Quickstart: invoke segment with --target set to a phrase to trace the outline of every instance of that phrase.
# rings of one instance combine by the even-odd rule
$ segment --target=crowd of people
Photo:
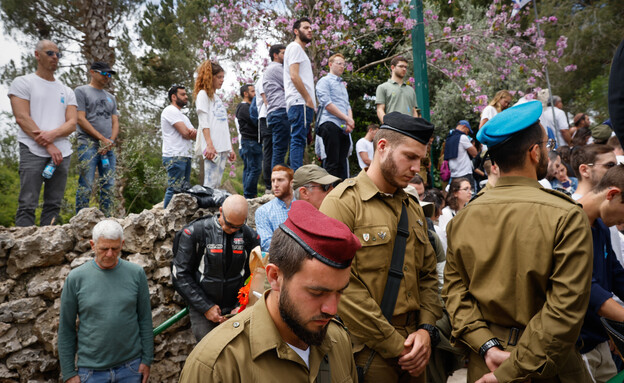
[[[194,221],[177,234],[173,244],[172,284],[188,305],[192,331],[198,343],[184,365],[180,382],[278,381],[442,382],[466,363],[469,382],[607,382],[623,365],[613,354],[601,318],[624,322],[624,253],[624,153],[609,120],[593,126],[586,113],[577,114],[570,125],[560,98],[545,91],[514,101],[510,91],[499,91],[482,113],[478,130],[462,119],[446,138],[439,171],[446,184],[436,189],[427,167],[434,126],[420,116],[413,88],[404,83],[409,62],[399,55],[391,61],[392,78],[378,87],[376,98],[379,125],[373,123],[355,147],[362,172],[350,179],[346,166],[354,120],[342,74],[345,58],[338,53],[329,58],[329,73],[315,84],[305,46],[313,38],[309,20],[303,17],[293,24],[294,41],[287,46],[275,45],[270,50],[272,62],[256,85],[246,84],[241,89],[242,104],[236,108],[244,164],[244,195],[229,195],[217,212]],[[91,64],[91,83],[73,91],[53,78],[61,54],[54,43],[42,40],[36,47],[37,73],[17,78],[8,93],[20,128],[20,190],[19,225],[32,225],[42,181],[46,183],[41,224],[51,224],[58,213],[58,188],[66,182],[71,148],[66,137],[79,127],[79,156],[84,170],[76,199],[82,209],[97,167],[100,173],[102,209],[110,207],[107,175],[115,171],[114,143],[119,131],[115,100],[104,88],[114,72],[105,62]],[[146,382],[153,357],[148,285],[142,268],[120,259],[124,232],[115,220],[104,220],[94,227],[91,245],[95,258],[71,271],[62,290],[58,344],[64,382],[116,381],[114,376],[129,376],[127,381]],[[235,160],[225,107],[216,92],[223,84],[225,71],[217,62],[202,62],[193,90],[199,121],[197,130],[180,110],[189,103],[186,88],[174,84],[167,93],[170,104],[162,111],[163,161],[169,180],[164,207],[170,202],[174,187],[189,179],[192,157],[204,157],[204,186],[218,188],[227,161]],[[255,250],[267,257],[265,291],[251,307],[240,307],[240,289],[251,274],[249,259]],[[255,231],[247,225],[248,199],[257,196],[258,176],[270,166],[269,184],[274,197],[255,211]],[[324,151],[323,166],[303,163],[303,152],[313,120]]]

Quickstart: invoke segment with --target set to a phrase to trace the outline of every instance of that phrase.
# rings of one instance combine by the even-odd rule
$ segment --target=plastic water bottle
[[[50,179],[53,175],[56,168],[56,166],[52,159],[49,162],[44,169],[42,176],[46,179]]]
[[[101,163],[104,170],[108,170],[110,166],[110,162],[108,157],[108,153],[101,157]]]

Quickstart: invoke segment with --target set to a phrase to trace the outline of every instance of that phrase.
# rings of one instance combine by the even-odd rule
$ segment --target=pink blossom
[[[577,66],[573,64],[571,65],[569,65],[564,68],[564,71],[567,72],[575,71],[577,70]]]
[[[380,49],[381,49],[383,45],[381,41],[375,41],[374,45],[373,43],[374,48],[379,50]]]

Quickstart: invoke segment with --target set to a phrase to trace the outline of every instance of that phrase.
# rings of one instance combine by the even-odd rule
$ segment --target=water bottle
[[[110,166],[110,162],[108,157],[108,153],[101,156],[101,163],[104,170],[108,170]]]
[[[53,175],[56,168],[56,166],[52,159],[49,162],[44,169],[42,176],[46,179],[50,179]]]

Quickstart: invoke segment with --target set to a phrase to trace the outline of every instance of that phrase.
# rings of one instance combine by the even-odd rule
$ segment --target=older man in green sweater
[[[123,229],[116,221],[106,220],[97,224],[93,230],[93,238],[90,242],[95,254],[94,259],[71,271],[66,280],[62,291],[58,340],[58,347],[63,381],[68,383],[91,382],[127,382],[146,383],[149,375],[149,367],[153,359],[152,319],[148,286],[145,273],[141,267],[119,258],[123,244]],[[77,329],[76,323],[77,316],[81,320]]]

